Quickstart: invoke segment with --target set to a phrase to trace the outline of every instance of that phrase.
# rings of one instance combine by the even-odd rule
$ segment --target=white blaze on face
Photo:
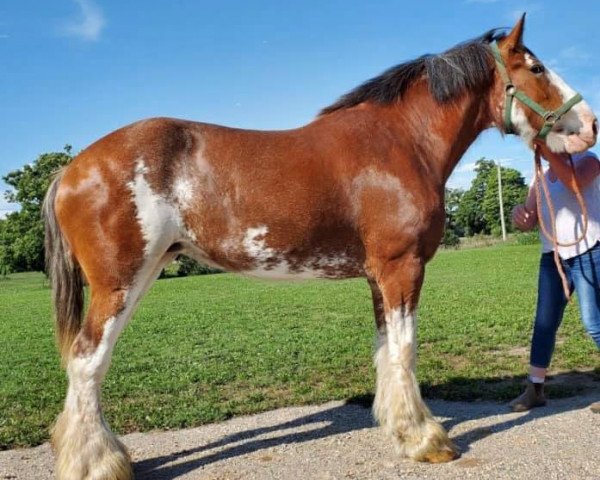
[[[592,130],[595,117],[591,109],[584,99],[571,108],[557,123],[557,127],[561,132],[551,131],[547,137],[546,142],[550,150],[558,153],[563,152],[575,153],[586,149],[592,146],[595,142],[595,135]],[[555,86],[559,92],[563,103],[571,99],[577,92],[570,87],[562,78],[550,69],[546,68],[546,74],[551,84]]]
[[[594,116],[589,106],[585,101],[581,101],[571,108],[561,119],[556,126],[546,137],[546,143],[551,150],[558,153],[566,151],[572,153],[591,147],[595,141],[595,135],[592,131]],[[528,144],[532,144],[539,132],[533,128],[528,119],[526,113],[529,109],[519,101],[513,98],[511,114],[511,122],[521,138]],[[554,72],[546,67],[544,72],[550,83],[558,90],[563,104],[576,95],[575,91],[568,85]],[[531,68],[538,61],[527,52],[524,56],[526,67]]]

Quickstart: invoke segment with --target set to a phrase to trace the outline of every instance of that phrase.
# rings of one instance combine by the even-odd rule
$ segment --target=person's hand
[[[537,215],[533,212],[529,211],[523,204],[520,204],[515,206],[512,212],[512,222],[518,229],[522,231],[526,231],[530,230],[534,227],[536,223],[536,219]]]

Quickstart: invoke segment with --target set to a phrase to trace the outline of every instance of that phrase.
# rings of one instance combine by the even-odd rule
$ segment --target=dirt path
[[[370,410],[359,405],[347,405],[342,402],[332,402],[318,406],[288,408],[187,430],[126,435],[123,439],[132,454],[138,479],[209,479],[213,480],[256,479],[475,479],[600,479],[600,415],[592,413],[587,407],[591,402],[600,400],[600,390],[575,398],[555,400],[547,407],[527,413],[508,413],[505,405],[486,402],[457,402],[429,401],[431,409],[450,431],[451,436],[464,453],[461,459],[445,465],[427,465],[399,459],[379,429],[373,427]],[[53,460],[48,444],[36,448],[0,452],[0,479],[27,480],[53,479]]]

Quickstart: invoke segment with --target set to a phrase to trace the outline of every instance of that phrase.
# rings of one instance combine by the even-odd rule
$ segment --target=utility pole
[[[500,161],[496,161],[497,167],[498,189],[500,217],[501,222],[502,234],[503,241],[506,241],[507,236],[506,232],[506,228],[504,216],[503,197],[502,193],[502,189],[501,168]]]

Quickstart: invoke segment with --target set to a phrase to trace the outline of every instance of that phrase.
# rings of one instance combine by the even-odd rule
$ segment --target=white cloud
[[[592,55],[587,52],[576,46],[570,46],[560,50],[559,55],[563,58],[568,60],[572,60],[585,61],[591,59]]]
[[[557,56],[545,62],[554,72],[562,75],[574,67],[578,67],[587,66],[591,64],[594,57],[593,55],[587,52],[580,47],[574,45],[564,48],[558,52]]]
[[[5,218],[7,214],[11,213],[11,212],[19,210],[19,205],[12,203],[7,202],[4,197],[3,191],[7,189],[5,185],[0,183],[0,190],[3,192],[0,192],[0,219]]]
[[[475,161],[470,163],[462,164],[457,167],[454,171],[454,173],[469,173],[474,171],[476,165]]]
[[[561,65],[561,61],[557,58],[553,58],[549,60],[544,62],[544,63],[556,73],[562,76],[563,75],[565,71],[563,67]]]
[[[0,201],[0,219],[1,219],[5,218],[8,214],[19,210],[19,206],[15,204],[8,204],[8,203],[4,201]]]
[[[463,175],[457,175],[453,173],[448,180],[446,186],[447,188],[468,190],[474,177],[474,175],[467,176]]]
[[[81,8],[80,16],[75,20],[69,21],[63,28],[63,34],[70,36],[75,36],[87,41],[94,41],[98,40],[106,22],[105,18],[100,8],[95,4],[93,0],[72,0]]]
[[[600,75],[595,75],[586,78],[577,85],[578,89],[584,97],[596,115],[600,114]]]
[[[510,165],[514,163],[514,159],[510,158],[502,158],[498,159],[494,159],[502,166],[506,166]]]

